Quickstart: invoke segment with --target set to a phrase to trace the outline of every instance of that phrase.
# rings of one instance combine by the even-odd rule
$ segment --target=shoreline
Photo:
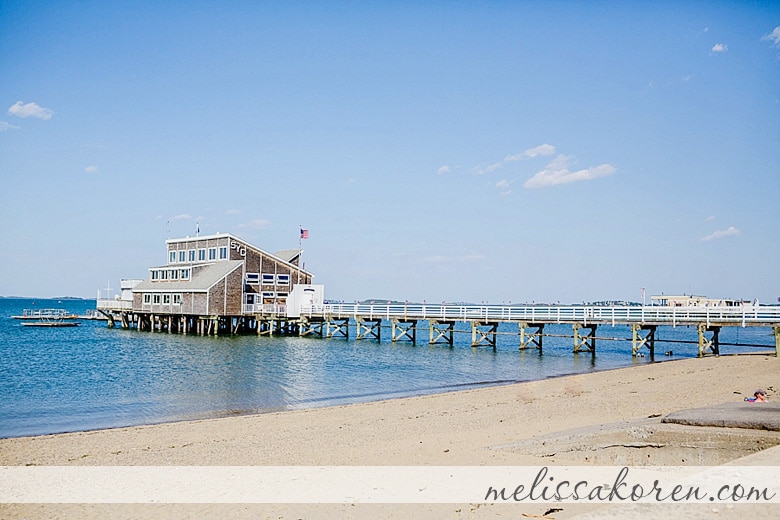
[[[0,465],[91,466],[388,466],[467,466],[604,464],[636,451],[615,441],[616,449],[602,452],[604,461],[581,459],[582,452],[541,454],[522,447],[544,438],[557,442],[589,431],[608,439],[634,425],[656,420],[674,411],[739,401],[759,387],[766,389],[770,401],[780,400],[780,360],[773,354],[750,354],[678,360],[474,389],[337,406],[39,436],[0,439]],[[508,505],[489,505],[470,509],[439,505],[320,505],[247,505],[243,516],[230,505],[167,505],[164,515],[190,517],[229,511],[231,516],[287,518],[357,518],[369,516],[392,518],[403,515],[424,518],[492,518],[513,511],[543,514],[544,503],[520,510]],[[49,516],[55,511],[65,517],[146,516],[156,510],[154,505],[74,505],[58,509],[56,505],[2,504],[0,508],[9,517],[30,516],[34,510]],[[589,508],[567,506],[561,519]],[[726,448],[725,461],[745,455]],[[780,443],[780,432],[769,432],[768,436]]]

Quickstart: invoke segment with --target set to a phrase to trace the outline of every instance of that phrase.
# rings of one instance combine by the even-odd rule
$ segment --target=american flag
[[[300,229],[300,238],[303,239],[308,239],[309,237],[309,230],[305,229]]]

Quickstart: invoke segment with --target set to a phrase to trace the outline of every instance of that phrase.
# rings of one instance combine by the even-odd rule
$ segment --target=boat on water
[[[13,319],[26,320],[37,320],[41,321],[50,320],[66,320],[77,319],[80,317],[76,314],[70,313],[64,309],[24,309],[22,314],[12,316]]]

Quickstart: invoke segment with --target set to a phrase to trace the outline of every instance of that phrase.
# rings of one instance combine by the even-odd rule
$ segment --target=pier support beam
[[[429,323],[429,327],[430,335],[429,344],[432,345],[440,343],[445,343],[452,347],[453,345],[454,321],[439,321],[431,320]]]
[[[538,349],[540,353],[542,350],[544,323],[538,324],[534,323],[520,322],[519,327],[520,345],[519,350],[525,350],[531,348]],[[530,328],[530,332],[526,330]]]
[[[367,339],[374,339],[381,343],[381,326],[382,318],[372,318],[368,319],[361,317],[357,317],[356,320],[357,327],[356,340]]]
[[[498,324],[497,322],[487,323],[476,321],[471,321],[472,337],[471,347],[473,348],[484,344],[491,347],[495,350],[496,348],[496,340]]]
[[[775,340],[776,352],[776,357],[780,359],[780,326],[775,326],[777,327],[773,327],[773,331]]]
[[[391,334],[392,342],[400,341],[405,339],[410,341],[416,345],[416,332],[417,320],[407,320],[391,319]]]
[[[343,339],[348,339],[349,335],[349,328],[348,326],[349,322],[349,318],[330,318],[326,323],[326,337],[330,338],[339,336],[345,338]]]
[[[574,347],[573,353],[588,352],[595,354],[596,348],[596,335],[597,325],[586,325],[575,323],[573,325]],[[588,333],[584,335],[579,332],[583,329],[588,329]]]
[[[711,351],[715,356],[719,356],[719,334],[721,327],[719,326],[712,326],[708,327],[704,322],[697,325],[698,339],[698,357],[702,357],[707,354],[707,350]],[[712,336],[711,339],[706,339],[706,332],[712,332]]]
[[[650,358],[654,360],[654,350],[655,334],[657,327],[656,325],[651,325],[631,324],[632,336],[632,357],[636,357],[638,352],[643,346],[647,347],[650,353]],[[647,333],[643,336],[641,331],[646,331]]]
[[[324,329],[325,327],[325,322],[321,321],[309,321],[309,319],[302,317],[299,324],[299,336],[317,335],[323,337],[325,333]]]

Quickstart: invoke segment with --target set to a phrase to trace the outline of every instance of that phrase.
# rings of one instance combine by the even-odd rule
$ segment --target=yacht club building
[[[289,300],[300,301],[304,290],[309,304],[322,302],[323,286],[312,286],[313,275],[299,266],[301,250],[285,250],[271,254],[231,234],[216,234],[166,240],[166,264],[149,267],[146,280],[122,281],[123,297],[119,300],[99,301],[98,309],[123,313],[121,317],[123,326],[134,326],[140,329],[188,331],[194,329],[202,333],[210,333],[211,327],[228,328],[232,331],[261,326],[256,320],[261,317],[287,316]],[[133,295],[130,302],[127,294]]]

